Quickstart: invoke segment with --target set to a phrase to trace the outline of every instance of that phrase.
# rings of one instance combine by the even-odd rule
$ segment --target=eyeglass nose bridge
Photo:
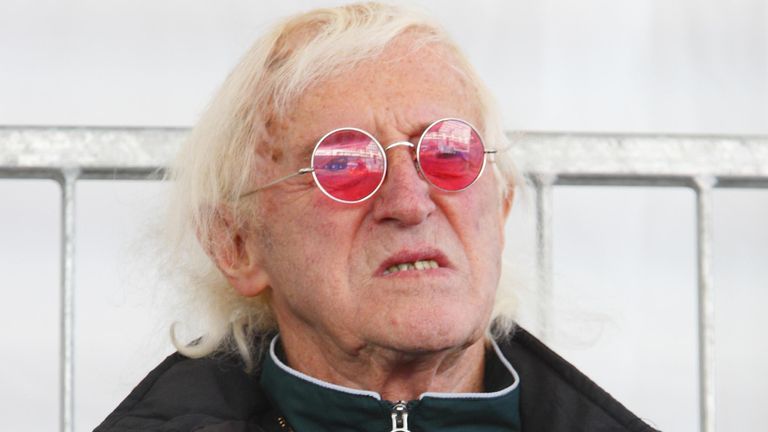
[[[386,152],[393,148],[400,146],[405,146],[411,148],[416,148],[415,144],[412,143],[408,141],[400,141],[387,145],[384,149],[385,153]]]
[[[411,149],[417,148],[414,143],[407,141],[398,141],[387,145],[384,149],[385,153],[391,149],[401,146],[407,147]],[[417,158],[413,156],[412,160],[417,171],[421,177],[426,179],[422,172]]]

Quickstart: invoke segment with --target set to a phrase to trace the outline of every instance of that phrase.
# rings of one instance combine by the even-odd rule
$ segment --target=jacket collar
[[[314,378],[289,367],[280,357],[278,344],[279,336],[275,336],[270,345],[269,354],[264,357],[260,381],[262,387],[277,409],[296,432],[313,431],[397,431],[402,432],[417,431],[465,432],[470,431],[485,432],[520,431],[519,398],[520,377],[493,340],[486,359],[486,387],[493,391],[478,393],[424,393],[418,399],[399,404],[385,400],[376,392],[348,388]],[[497,390],[498,383],[503,383]]]

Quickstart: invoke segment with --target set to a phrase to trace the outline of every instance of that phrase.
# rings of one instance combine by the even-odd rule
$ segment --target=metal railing
[[[539,314],[542,334],[547,339],[552,305],[552,188],[559,185],[677,186],[694,189],[697,197],[698,338],[700,431],[715,432],[714,315],[713,285],[711,276],[712,246],[712,189],[731,187],[768,188],[768,138],[760,137],[615,135],[531,133],[514,137],[513,158],[533,184],[536,192],[537,262],[542,285],[538,291],[543,307]],[[75,183],[81,179],[142,179],[154,176],[165,167],[187,133],[185,129],[67,128],[0,127],[0,178],[48,178],[56,180],[62,187],[62,259],[60,319],[60,432],[74,431],[74,257]]]

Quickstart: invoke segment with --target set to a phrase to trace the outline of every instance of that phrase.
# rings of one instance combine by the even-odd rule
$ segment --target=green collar
[[[269,355],[264,356],[260,381],[262,387],[276,408],[296,432],[392,432],[501,432],[520,431],[519,400],[519,376],[494,342],[487,356],[485,386],[496,391],[477,393],[424,393],[418,399],[399,404],[384,400],[376,392],[353,389],[337,385],[311,377],[287,366],[277,354],[277,335],[270,344]]]

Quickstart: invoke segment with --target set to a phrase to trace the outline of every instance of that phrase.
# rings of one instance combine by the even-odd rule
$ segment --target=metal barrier
[[[697,197],[698,335],[700,431],[715,432],[714,306],[711,270],[712,189],[729,187],[768,188],[768,137],[718,137],[530,133],[514,137],[513,158],[536,189],[537,255],[538,269],[542,285],[538,291],[543,307],[539,314],[544,339],[548,334],[547,317],[551,316],[552,222],[552,188],[558,185],[605,185],[680,186],[694,189]],[[155,128],[68,128],[0,127],[0,178],[48,178],[56,180],[62,186],[62,258],[60,324],[60,432],[74,431],[74,326],[74,251],[75,183],[80,179],[144,179],[158,176],[186,135],[186,130]]]

